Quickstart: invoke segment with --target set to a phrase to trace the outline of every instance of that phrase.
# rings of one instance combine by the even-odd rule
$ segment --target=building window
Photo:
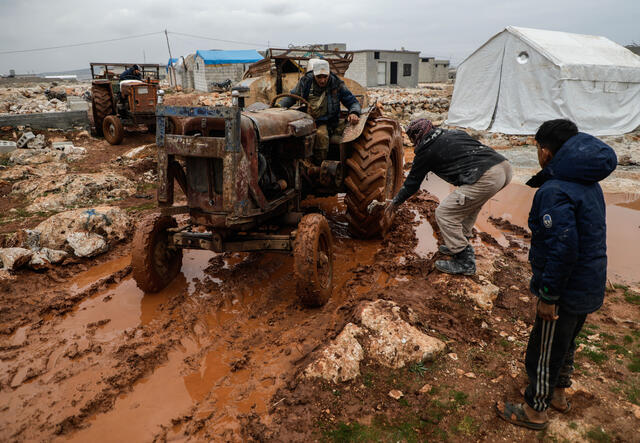
[[[410,64],[403,64],[403,75],[404,77],[408,77],[411,76],[411,71],[412,65]]]
[[[380,57],[380,52],[378,51],[374,51],[374,59],[379,59]]]

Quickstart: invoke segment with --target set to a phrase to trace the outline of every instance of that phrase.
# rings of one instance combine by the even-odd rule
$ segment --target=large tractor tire
[[[333,288],[333,238],[327,220],[321,214],[309,214],[304,216],[298,225],[297,233],[294,245],[294,269],[297,293],[303,305],[307,307],[319,307],[325,304],[330,298]]]
[[[367,122],[360,137],[353,142],[353,151],[351,157],[347,159],[348,172],[345,181],[347,192],[345,199],[347,209],[346,216],[348,220],[350,232],[356,237],[365,239],[375,237],[381,233],[380,220],[382,215],[378,212],[368,213],[367,209],[371,202],[375,200],[382,202],[393,197],[399,190],[403,182],[403,154],[402,137],[399,126],[395,121],[384,118],[375,118]]]
[[[108,85],[104,86],[94,85],[92,87],[92,107],[94,120],[94,124],[97,135],[102,136],[103,134],[103,120],[109,115],[113,114],[113,108],[112,97]]]
[[[155,293],[165,288],[177,275],[181,268],[183,254],[182,249],[170,247],[169,242],[168,229],[177,227],[177,222],[173,217],[154,214],[145,218],[138,227],[134,236],[132,246],[132,274],[139,288],[147,293]]]
[[[104,138],[112,145],[119,145],[123,141],[124,135],[124,129],[121,121],[119,117],[115,115],[109,115],[104,119],[103,124],[103,130]]]

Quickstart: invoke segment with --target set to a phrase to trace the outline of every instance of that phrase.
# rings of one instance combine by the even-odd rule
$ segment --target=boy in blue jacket
[[[534,197],[528,221],[532,235],[529,255],[532,271],[530,291],[538,297],[535,322],[529,339],[525,361],[529,383],[524,393],[525,404],[498,402],[495,407],[500,417],[514,424],[538,430],[546,428],[548,423],[546,410],[550,406],[563,413],[568,412],[571,406],[565,395],[565,388],[570,387],[576,346],[575,339],[589,314],[599,309],[603,304],[607,271],[605,204],[603,193],[598,183],[612,173],[617,165],[617,158],[612,148],[593,136],[578,132],[576,125],[567,119],[545,121],[539,128],[535,137],[538,147],[538,157],[542,170],[526,184],[539,188]]]

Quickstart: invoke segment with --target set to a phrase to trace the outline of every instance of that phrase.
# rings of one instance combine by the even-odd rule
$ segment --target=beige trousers
[[[486,171],[475,184],[463,185],[457,188],[440,203],[435,212],[436,220],[441,231],[446,246],[454,253],[464,250],[469,242],[467,238],[472,235],[472,229],[483,205],[498,192],[510,183],[512,176],[512,169],[509,162],[505,160]]]

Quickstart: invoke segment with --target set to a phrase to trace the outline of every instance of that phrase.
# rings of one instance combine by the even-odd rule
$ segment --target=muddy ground
[[[569,414],[550,412],[551,424],[545,433],[519,429],[496,418],[492,408],[496,399],[517,399],[526,382],[523,365],[525,347],[535,308],[528,286],[526,214],[532,193],[517,182],[495,197],[480,216],[473,244],[478,254],[478,275],[470,278],[444,276],[433,269],[439,233],[432,214],[439,201],[450,189],[433,176],[403,208],[386,240],[361,241],[348,237],[342,197],[308,200],[305,205],[327,216],[334,236],[335,289],[329,302],[320,309],[301,308],[292,279],[292,257],[280,254],[185,252],[181,275],[159,294],[143,294],[130,276],[130,239],[112,244],[108,252],[89,259],[74,258],[42,270],[20,269],[0,285],[0,440],[7,441],[461,441],[640,441],[640,295],[637,248],[640,226],[635,170],[630,166],[631,184],[620,191],[618,179],[608,193],[610,278],[604,307],[589,318],[581,336]],[[302,377],[303,372],[357,315],[364,303],[384,299],[399,305],[403,318],[417,330],[444,342],[447,348],[432,361],[416,362],[392,370],[365,354],[356,379],[336,383]],[[86,157],[68,163],[68,173],[116,172],[137,184],[131,196],[106,202],[125,209],[134,222],[155,210],[152,153],[134,161],[121,160],[129,150],[154,143],[153,134],[128,133],[122,146],[113,146],[84,132],[46,134],[64,137],[87,149]],[[7,247],[19,230],[33,227],[52,214],[26,212],[29,200],[11,191],[16,182],[6,179],[0,186],[0,232]],[[451,90],[427,89],[419,92],[437,105]],[[514,138],[478,135],[516,145],[509,149],[523,149]],[[176,103],[200,100],[201,94],[175,96]],[[517,174],[533,168],[527,153]],[[386,106],[389,113],[401,113],[396,102]],[[2,129],[0,139],[13,136],[13,130]],[[413,153],[407,148],[404,156],[408,168]],[[396,400],[388,394],[395,389],[403,394]]]

